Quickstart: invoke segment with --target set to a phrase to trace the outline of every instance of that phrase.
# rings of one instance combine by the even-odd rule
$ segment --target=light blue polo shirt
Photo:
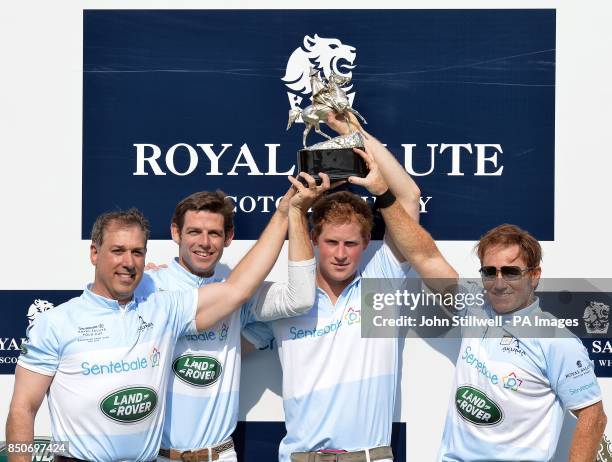
[[[343,291],[334,305],[323,290],[317,289],[316,304],[305,315],[268,322],[275,334],[283,375],[283,401],[287,433],[280,444],[279,457],[280,462],[290,462],[290,453],[326,449],[355,450],[390,445],[392,425],[397,391],[400,355],[398,338],[361,338],[361,277],[405,279],[410,273],[410,266],[406,263],[399,264],[387,244],[382,244],[369,262]]]
[[[533,326],[543,318],[552,319],[551,315],[542,311],[536,298],[532,305],[510,315],[501,316],[502,327],[487,327],[471,328],[470,337],[464,336],[456,365],[455,374],[439,457],[443,461],[550,461],[554,455],[566,410],[577,410],[601,401],[602,396],[588,353],[580,341],[565,329],[545,329],[547,338],[526,338],[528,330],[511,322],[513,315],[520,315],[531,320]],[[491,318],[496,314],[488,302],[481,308],[471,308],[464,314],[478,317]]]
[[[17,364],[27,370],[54,377],[48,392],[48,400],[54,441],[69,441],[69,456],[91,461],[150,461],[156,458],[161,440],[167,382],[170,373],[172,353],[178,337],[195,332],[195,315],[197,291],[157,293],[146,300],[136,298],[122,308],[117,301],[104,298],[87,289],[80,296],[40,314],[28,329],[23,351]]]
[[[239,391],[241,366],[240,343],[241,329],[256,347],[263,348],[269,345],[272,337],[271,330],[263,323],[257,322],[251,310],[255,296],[238,310],[209,329],[195,334],[185,334],[179,338],[168,366],[170,374],[166,401],[167,405],[162,438],[162,447],[183,450],[202,448],[218,444],[228,439],[235,429],[238,418]],[[136,292],[138,296],[147,296],[152,293],[176,290],[188,290],[224,280],[218,277],[202,278],[189,272],[174,259],[168,267],[146,273]]]

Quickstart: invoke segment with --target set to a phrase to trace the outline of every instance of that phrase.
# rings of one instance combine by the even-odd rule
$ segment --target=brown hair
[[[131,208],[126,211],[117,211],[104,213],[98,216],[92,227],[91,236],[92,243],[97,247],[101,247],[103,240],[104,232],[111,224],[116,223],[122,226],[139,226],[143,233],[145,238],[145,247],[148,240],[150,232],[148,220],[144,216],[137,208]]]
[[[514,225],[508,224],[502,224],[492,229],[482,236],[476,247],[478,256],[481,262],[486,252],[489,248],[497,245],[508,246],[515,244],[519,246],[520,253],[529,268],[535,268],[539,266],[542,258],[542,250],[538,241],[526,231]]]
[[[370,208],[365,201],[355,194],[345,191],[340,191],[320,197],[313,205],[312,210],[311,221],[314,233],[317,237],[321,233],[323,224],[327,223],[340,224],[348,223],[354,218],[360,226],[363,238],[367,238],[372,230],[373,222],[373,216]]]
[[[222,215],[224,219],[224,230],[226,234],[233,229],[234,205],[231,199],[225,195],[222,191],[218,190],[215,192],[206,192],[208,191],[197,192],[185,198],[178,203],[173,214],[172,221],[178,228],[180,232],[184,224],[184,220],[185,214],[189,211],[207,211],[213,213],[218,213]]]

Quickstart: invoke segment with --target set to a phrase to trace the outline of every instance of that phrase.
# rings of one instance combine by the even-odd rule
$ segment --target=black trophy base
[[[321,180],[317,173],[321,172],[326,173],[332,181],[344,180],[351,176],[364,177],[367,175],[368,171],[365,161],[350,148],[337,148],[333,149],[303,149],[297,152],[297,164],[300,172],[305,172],[316,178],[317,184],[321,184]]]

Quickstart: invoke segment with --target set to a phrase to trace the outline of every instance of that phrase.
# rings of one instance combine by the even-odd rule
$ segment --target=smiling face
[[[541,270],[539,266],[531,270],[524,273],[521,278],[515,281],[506,281],[501,277],[500,270],[501,266],[517,266],[522,270],[526,269],[528,266],[517,244],[510,245],[495,245],[487,248],[484,254],[481,262],[482,266],[492,266],[496,267],[498,271],[497,276],[494,280],[483,279],[483,285],[487,292],[487,296],[492,306],[497,313],[502,314],[508,313],[526,307],[532,303],[534,299],[534,292],[539,280]]]
[[[215,266],[222,256],[224,247],[228,246],[231,242],[233,237],[233,229],[226,234],[224,230],[224,218],[222,214],[208,211],[196,211],[190,210],[185,213],[182,227],[179,231],[178,225],[173,222],[171,230],[173,239],[179,246],[179,263],[190,272],[201,277],[209,277],[214,274]]]
[[[135,289],[142,277],[145,263],[146,249],[146,239],[142,228],[136,225],[125,225],[112,221],[105,227],[101,244],[92,244],[90,248],[90,259],[95,268],[95,278],[91,291],[106,298],[117,300],[120,304],[124,304],[131,300]]]
[[[319,249],[318,272],[317,277],[324,285],[343,288],[351,282],[358,268],[362,254],[369,242],[369,238],[364,237],[362,226],[353,218],[350,222],[340,224],[324,223],[318,236],[313,235],[313,242]]]

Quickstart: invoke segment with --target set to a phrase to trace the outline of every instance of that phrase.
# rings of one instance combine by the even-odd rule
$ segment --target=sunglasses
[[[534,268],[528,268],[522,269],[517,266],[503,266],[499,269],[494,266],[482,266],[479,271],[483,279],[488,280],[497,279],[498,270],[500,272],[503,279],[507,281],[515,281],[521,279],[524,274]]]

